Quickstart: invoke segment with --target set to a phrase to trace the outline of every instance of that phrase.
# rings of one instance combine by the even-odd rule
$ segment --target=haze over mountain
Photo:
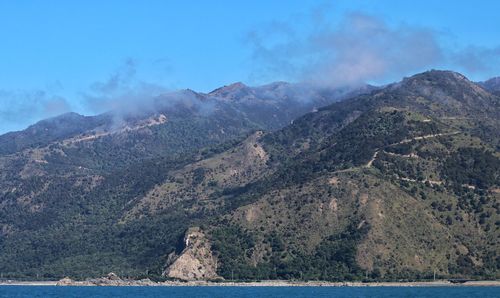
[[[36,123],[25,130],[0,136],[0,273],[9,278],[61,277],[88,278],[112,271],[122,275],[194,279],[322,279],[326,280],[427,278],[435,272],[441,277],[499,278],[500,168],[500,97],[458,73],[447,71],[428,71],[380,88],[367,86],[357,89],[334,90],[280,82],[258,87],[250,87],[237,83],[217,89],[207,94],[186,90],[160,96],[139,111],[116,111],[92,117],[68,114]]]
[[[172,152],[176,152],[177,148],[187,142],[193,142],[194,148],[213,143],[212,138],[230,139],[245,131],[258,129],[273,130],[283,127],[302,114],[344,98],[372,90],[372,86],[366,86],[336,89],[280,82],[258,87],[248,87],[241,83],[237,83],[219,88],[207,94],[199,93],[189,89],[168,93],[152,98],[144,98],[143,102],[121,105],[105,114],[85,117],[72,112],[39,122],[22,131],[8,133],[0,136],[0,154],[6,154],[34,146],[38,147],[47,145],[53,142],[73,138],[70,143],[77,143],[88,140],[113,138],[122,134],[133,134],[149,128],[154,132],[148,138],[154,138],[154,142],[169,142],[168,148],[172,147]],[[190,133],[186,135],[179,134],[177,139],[171,135],[187,128]],[[201,144],[194,145],[197,141]],[[147,135],[141,137],[147,139]]]
[[[483,87],[489,91],[498,95],[499,93],[500,95],[500,77],[495,77],[483,82],[478,83]]]

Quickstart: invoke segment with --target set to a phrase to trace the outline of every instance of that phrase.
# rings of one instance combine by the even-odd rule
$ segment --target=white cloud
[[[24,129],[27,125],[46,118],[56,116],[70,111],[71,107],[66,99],[62,97],[43,90],[22,91],[0,90],[0,133],[4,133],[8,131]]]
[[[344,85],[355,84],[372,80],[384,80],[398,78],[403,74],[418,71],[434,65],[443,59],[442,49],[434,32],[427,28],[406,25],[390,26],[380,18],[360,13],[352,13],[345,16],[343,20],[337,25],[333,26],[326,22],[324,16],[319,19],[316,15],[315,26],[305,36],[299,37],[292,25],[281,24],[277,26],[270,26],[263,32],[253,32],[249,37],[253,50],[253,57],[264,72],[271,72],[276,76],[286,76],[296,80],[302,80],[329,85]],[[269,44],[266,37],[281,34],[283,42]]]

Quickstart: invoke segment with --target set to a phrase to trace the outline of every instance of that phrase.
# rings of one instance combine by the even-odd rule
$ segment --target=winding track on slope
[[[461,132],[457,131],[454,131],[456,132],[445,133],[433,134],[416,137],[409,139],[405,139],[399,142],[387,145],[386,147],[390,147],[398,145],[403,144],[409,143],[413,141],[427,139],[433,138],[441,136],[455,135]],[[366,168],[370,168],[377,157],[381,149],[377,149],[373,155],[371,159],[364,167]]]
[[[438,137],[443,136],[455,135],[461,133],[458,131],[454,131],[456,132],[442,133],[425,135],[403,140],[399,142],[387,145],[386,147],[390,147],[402,144],[411,143],[409,142],[420,140],[429,139]],[[354,167],[346,169],[335,171],[332,173],[340,173],[349,172],[364,168],[371,168],[375,160],[376,160],[381,149],[377,149],[374,153],[372,157],[365,165],[357,167]]]

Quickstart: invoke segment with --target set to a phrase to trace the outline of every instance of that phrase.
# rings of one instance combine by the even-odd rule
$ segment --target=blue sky
[[[500,17],[500,1],[392,1],[388,0],[344,1],[233,1],[111,1],[47,1],[0,0],[0,133],[23,128],[37,120],[71,110],[86,114],[100,113],[106,106],[99,106],[99,100],[116,98],[126,100],[125,94],[134,93],[138,97],[173,89],[188,88],[206,92],[237,80],[253,85],[279,80],[320,80],[326,84],[340,83],[340,75],[352,64],[378,61],[369,69],[342,76],[355,80],[383,83],[430,68],[445,68],[460,71],[475,80],[482,80],[500,74]]]

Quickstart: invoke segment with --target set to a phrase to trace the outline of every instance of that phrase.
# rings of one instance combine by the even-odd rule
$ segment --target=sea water
[[[467,286],[451,287],[231,287],[225,286],[219,287],[215,286],[211,287],[76,287],[38,286],[0,286],[0,297],[101,297],[284,297],[372,297],[448,297],[452,298],[471,297],[479,297],[483,298],[500,297],[500,287],[471,287]]]

